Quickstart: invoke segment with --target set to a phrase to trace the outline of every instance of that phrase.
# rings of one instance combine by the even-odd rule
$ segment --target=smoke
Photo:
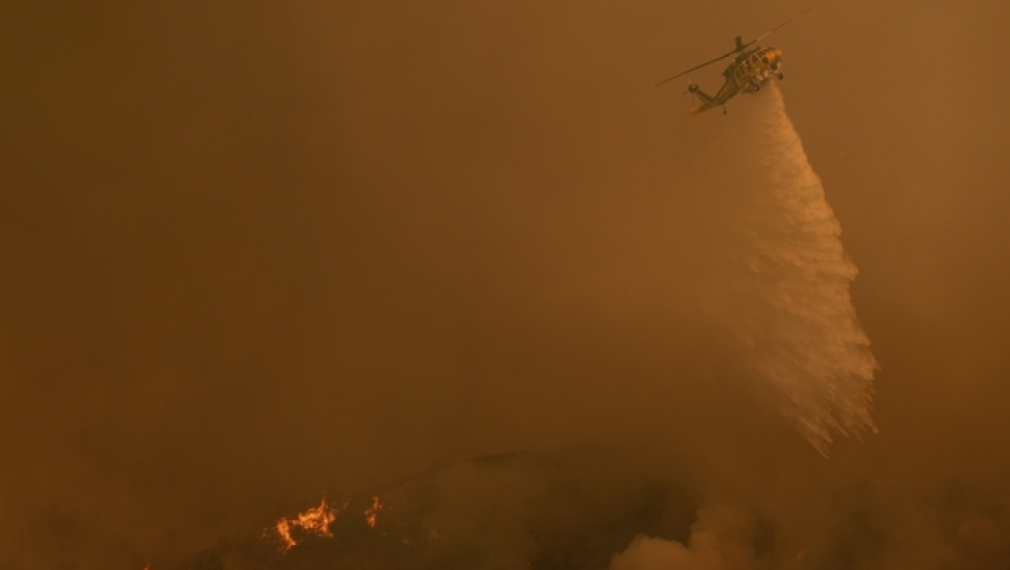
[[[834,434],[850,435],[876,430],[869,413],[874,373],[877,365],[852,304],[849,289],[857,271],[840,242],[841,228],[826,200],[822,183],[810,165],[799,137],[785,111],[782,94],[772,82],[756,96],[758,104],[742,109],[744,117],[734,116],[741,137],[753,137],[752,152],[734,159],[739,163],[749,161],[749,180],[737,187],[740,215],[735,285],[730,287],[731,326],[738,342],[745,347],[748,361],[762,381],[764,396],[794,424],[816,449],[825,455]]]
[[[660,570],[674,568],[681,570],[749,570],[760,568],[756,562],[755,538],[760,530],[757,519],[747,510],[737,505],[718,503],[699,509],[696,522],[691,526],[691,536],[687,546],[677,541],[639,535],[624,552],[613,557],[610,570]]]
[[[794,522],[762,511],[753,504],[714,499],[698,510],[688,538],[682,541],[639,534],[624,551],[612,556],[610,570],[657,570],[671,568],[682,570],[854,569],[947,568],[983,570],[1006,567],[1010,559],[1010,497],[998,489],[961,480],[948,480],[921,490],[897,489],[862,481],[832,491],[826,508],[802,530]],[[795,509],[789,518],[798,516]]]
[[[40,2],[7,2],[0,36],[11,72],[3,100],[0,345],[0,568],[181,568],[193,553],[242,537],[328,498],[334,501],[460,458],[605,440],[693,471],[703,498],[728,495],[780,526],[780,538],[818,546],[823,568],[874,567],[880,557],[951,549],[987,568],[1008,560],[1007,434],[1010,251],[1006,113],[998,113],[1008,77],[974,54],[997,51],[1007,12],[979,2],[938,2],[907,15],[897,3],[840,3],[775,37],[790,59],[790,113],[804,139],[802,148],[772,88],[691,120],[681,94],[649,86],[683,64],[721,52],[726,34],[757,32],[793,7],[596,3],[468,3],[90,3],[56,8]],[[443,503],[447,537],[464,546],[472,533],[502,533],[484,544],[510,561],[529,544],[514,520],[530,479],[516,476],[516,495],[459,478],[446,483],[469,499]],[[824,462],[797,432],[825,451],[829,439],[874,430],[866,414],[874,363],[848,301],[855,271],[839,246],[837,226],[801,148],[808,149],[846,231],[844,244],[860,265],[854,300],[881,366],[872,405],[880,435],[861,443],[836,440]],[[950,476],[998,480],[982,500],[938,499],[936,509],[890,499],[894,487],[928,486]],[[891,98],[852,83],[913,85],[938,56],[957,79]],[[702,556],[688,520],[670,533],[637,528],[607,552],[602,569],[640,533]],[[746,520],[735,535],[714,524],[697,528],[722,538],[718,551],[741,544],[762,556]],[[542,520],[572,530],[585,511],[558,508]],[[967,105],[949,106],[969,79],[979,86]],[[863,478],[877,485],[838,496],[832,494]],[[910,55],[923,65],[882,66]]]

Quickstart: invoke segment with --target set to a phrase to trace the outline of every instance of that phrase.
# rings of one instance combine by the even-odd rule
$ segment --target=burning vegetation
[[[329,528],[336,519],[340,511],[331,507],[324,497],[319,506],[308,510],[291,519],[282,517],[276,524],[274,528],[282,543],[285,551],[289,550],[298,544],[298,540],[293,536],[292,532],[301,532],[322,537],[329,538],[333,536]]]
[[[350,501],[345,501],[338,509],[329,505],[324,496],[319,506],[307,510],[291,518],[281,517],[273,527],[265,530],[263,536],[273,535],[281,541],[283,551],[288,551],[299,544],[304,536],[313,536],[321,538],[333,538],[333,533],[330,529],[331,524],[335,522],[340,513],[348,508]],[[375,529],[378,523],[378,515],[383,506],[378,496],[373,496],[369,505],[363,512],[365,522],[369,528]]]
[[[378,520],[378,514],[382,509],[383,507],[378,496],[375,496],[371,505],[364,513],[366,522],[370,528],[375,528]]]

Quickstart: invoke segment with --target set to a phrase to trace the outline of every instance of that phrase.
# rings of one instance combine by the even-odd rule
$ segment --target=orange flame
[[[298,543],[293,538],[290,533],[289,521],[284,517],[277,522],[276,529],[281,539],[284,543],[284,550],[289,550]]]
[[[366,522],[371,528],[375,528],[377,523],[377,516],[379,511],[384,508],[380,502],[379,497],[373,495],[373,504],[367,509],[364,512]]]
[[[339,513],[339,509],[334,509],[328,505],[324,497],[319,506],[298,514],[294,519],[282,518],[276,523],[275,528],[282,542],[285,552],[298,544],[297,540],[292,535],[293,528],[298,528],[305,532],[328,538],[333,536],[328,527],[336,518]]]

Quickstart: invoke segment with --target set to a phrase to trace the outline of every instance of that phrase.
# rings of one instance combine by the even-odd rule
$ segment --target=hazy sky
[[[653,88],[655,82],[732,48],[733,36],[755,37],[807,6],[800,0],[762,2],[299,2],[96,2],[72,5],[11,1],[0,8],[0,200],[0,567],[50,568],[64,561],[143,565],[152,551],[189,550],[250,530],[294,506],[383,484],[438,462],[504,451],[590,441],[634,441],[703,455],[718,484],[746,495],[786,472],[812,493],[868,479],[899,487],[931,484],[947,476],[1007,484],[1010,389],[1010,235],[1008,75],[1001,68],[1010,4],[994,0],[829,1],[767,40],[785,51],[785,104],[844,231],[842,241],[860,272],[851,294],[879,364],[873,413],[880,435],[836,445],[828,462],[727,374],[730,349],[696,306],[728,258],[734,189],[706,187],[709,174],[747,161],[752,144],[734,125],[735,106],[693,117],[681,83]],[[719,66],[693,76],[710,92],[718,88]]]

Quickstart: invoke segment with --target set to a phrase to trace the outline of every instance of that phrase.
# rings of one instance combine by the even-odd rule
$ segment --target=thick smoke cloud
[[[733,568],[749,569],[762,567],[756,562],[755,546],[757,531],[757,522],[751,513],[729,505],[712,505],[699,510],[696,523],[692,526],[689,544],[685,546],[678,542],[638,535],[627,550],[615,556],[610,566],[611,570],[660,570],[664,568],[675,568],[687,570],[721,570]]]
[[[438,464],[503,452],[592,444],[628,450],[663,474],[684,469],[702,508],[729,504],[759,521],[754,556],[788,568],[800,553],[811,567],[893,567],[933,552],[956,567],[983,568],[1005,560],[1007,467],[1008,278],[1006,112],[1007,75],[992,70],[1010,15],[1003,3],[941,1],[917,7],[860,1],[829,3],[772,37],[786,56],[784,90],[792,120],[844,232],[841,241],[860,270],[850,295],[880,366],[874,385],[873,419],[880,432],[860,442],[836,438],[825,461],[780,413],[791,406],[755,367],[768,345],[746,349],[746,310],[773,311],[761,296],[727,304],[741,284],[756,283],[739,257],[756,251],[742,229],[768,230],[746,201],[762,148],[741,127],[760,99],[734,99],[728,111],[688,118],[685,96],[650,86],[664,76],[729,49],[734,35],[755,36],[805,6],[789,2],[690,4],[465,3],[91,3],[74,7],[15,1],[0,7],[0,56],[8,73],[0,99],[0,509],[0,567],[172,569],[221,544],[257,536],[272,522],[320,502],[370,492]],[[837,399],[833,415],[848,432],[846,412],[859,407]],[[693,547],[687,531],[649,535]],[[707,88],[719,77],[695,76]]]
[[[1010,556],[1010,527],[1007,523],[1008,506],[1006,493],[962,481],[950,480],[923,493],[891,488],[885,489],[865,481],[835,490],[813,534],[783,532],[782,521],[764,518],[767,514],[741,504],[716,501],[699,509],[688,539],[681,541],[640,535],[631,542],[628,549],[614,556],[610,568],[614,570],[647,570],[655,568],[681,568],[715,570],[726,568],[764,569],[825,568],[906,568],[910,566],[929,568],[1001,568]]]

